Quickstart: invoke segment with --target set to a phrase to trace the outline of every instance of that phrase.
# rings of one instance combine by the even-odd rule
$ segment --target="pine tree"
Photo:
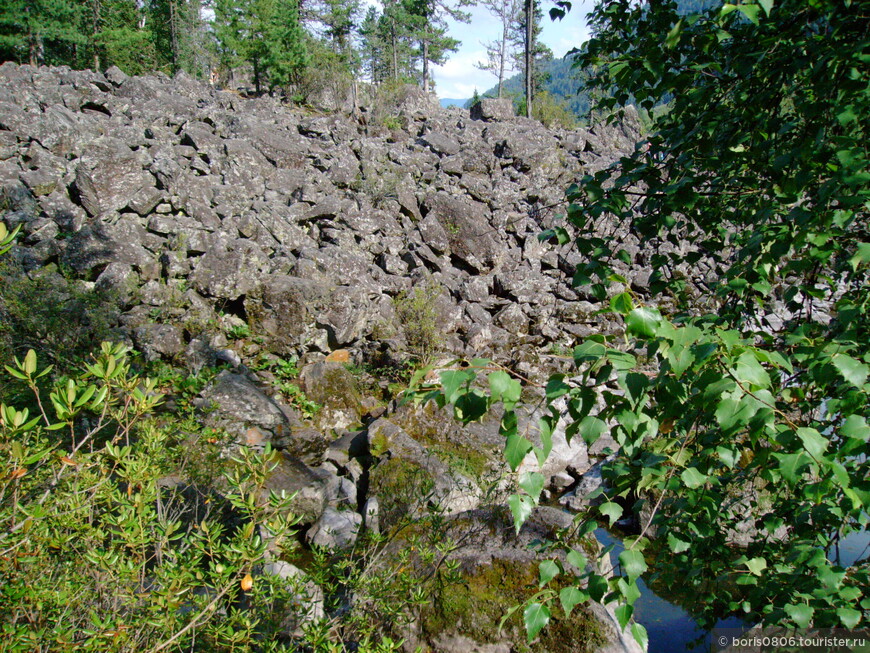
[[[87,38],[80,29],[83,6],[73,0],[4,0],[0,5],[0,52],[5,60],[28,61],[32,66],[46,63],[55,64],[75,64],[76,46],[85,44]]]
[[[389,76],[389,72],[385,58],[386,46],[380,24],[380,17],[375,7],[369,6],[366,14],[360,26],[359,32],[360,36],[360,54],[362,61],[362,72],[374,84],[381,82]]]
[[[197,70],[197,39],[202,33],[201,14],[201,0],[148,0],[147,4],[151,30],[161,67],[166,68],[173,73],[183,70],[192,73]]]
[[[414,18],[408,11],[408,3],[401,0],[385,0],[383,11],[378,21],[378,37],[383,47],[382,51],[383,57],[382,64],[388,72],[386,77],[395,80],[417,80],[416,63],[418,56],[413,47],[412,41]]]
[[[252,67],[255,87],[258,94],[267,81],[271,89],[295,80],[307,64],[306,35],[299,21],[299,6],[296,0],[217,0],[215,7],[215,34],[222,63],[230,69],[248,63]]]
[[[353,65],[354,55],[352,37],[360,17],[361,5],[360,0],[321,0],[315,9],[315,19],[325,27],[325,34],[330,44],[331,49],[336,53],[343,62]]]
[[[541,89],[546,79],[546,73],[543,73],[543,62],[552,60],[552,51],[540,41],[542,10],[535,0],[524,0],[523,10],[518,14],[513,30],[513,42],[522,48],[522,58],[519,67],[523,72],[524,84],[523,98],[526,117],[532,118],[533,113],[533,106],[535,94]]]
[[[460,9],[469,4],[468,0],[460,0],[455,5],[446,0],[405,0],[406,11],[410,19],[411,37],[418,43],[422,69],[422,85],[424,92],[429,93],[430,80],[429,63],[441,64],[445,61],[447,53],[457,51],[460,44],[458,40],[448,36],[446,20],[448,17],[461,22],[470,22],[470,15]]]
[[[136,0],[89,0],[85,22],[89,40],[89,59],[87,64],[98,70],[116,65],[129,74],[140,74],[153,70],[157,67],[157,55],[152,32],[147,28],[143,9]]]

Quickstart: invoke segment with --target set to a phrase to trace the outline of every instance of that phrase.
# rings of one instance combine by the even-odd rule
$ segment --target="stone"
[[[357,383],[352,374],[341,363],[323,361],[304,366],[300,373],[300,384],[309,399],[323,407],[320,419],[326,420],[336,428],[344,428],[358,422],[364,411],[361,404],[361,393]]]
[[[204,389],[196,403],[202,410],[206,411],[206,422],[211,425],[220,427],[242,439],[246,438],[251,427],[255,427],[272,437],[283,435],[288,426],[288,420],[278,404],[245,376],[224,370]]]
[[[471,118],[475,120],[492,121],[501,121],[513,119],[514,115],[513,103],[510,98],[481,98],[479,102],[471,107],[470,112]]]
[[[310,544],[332,551],[350,548],[355,542],[362,523],[362,516],[355,512],[337,510],[331,507],[327,507],[317,522],[308,532],[306,536]]]
[[[301,518],[303,522],[310,524],[316,522],[326,509],[335,493],[334,475],[324,471],[310,467],[293,457],[281,452],[275,452],[276,465],[269,474],[260,495],[262,501],[268,500],[269,492],[273,491],[280,495],[282,491],[286,496],[294,496],[290,508],[292,512]]]
[[[262,570],[264,574],[275,576],[286,581],[286,587],[290,592],[292,597],[281,625],[287,637],[301,637],[303,633],[303,628],[309,624],[317,622],[325,617],[324,596],[322,589],[309,579],[304,572],[295,566],[283,560],[275,560],[264,565]]]

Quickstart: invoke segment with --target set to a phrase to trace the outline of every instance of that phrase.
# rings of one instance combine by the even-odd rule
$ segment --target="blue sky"
[[[440,98],[460,99],[472,97],[475,88],[481,93],[495,85],[497,81],[496,76],[475,68],[475,63],[485,60],[485,49],[482,43],[493,41],[500,33],[500,26],[497,20],[482,7],[476,6],[471,8],[471,23],[465,24],[450,21],[450,35],[462,42],[459,51],[450,55],[449,60],[442,66],[434,66],[435,91]],[[555,56],[562,56],[571,49],[578,46],[588,38],[585,16],[592,7],[592,0],[574,1],[572,9],[562,21],[550,21],[549,10],[555,4],[550,0],[542,0],[544,15],[541,40],[551,48]],[[513,75],[516,71],[507,74]]]

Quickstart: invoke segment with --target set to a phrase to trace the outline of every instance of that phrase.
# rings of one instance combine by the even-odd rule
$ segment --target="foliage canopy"
[[[866,3],[843,0],[771,0],[721,5],[700,13],[680,14],[674,2],[658,1],[642,6],[628,0],[603,0],[590,15],[594,37],[576,59],[591,75],[588,85],[604,92],[606,109],[632,101],[646,110],[667,103],[646,140],[629,156],[569,188],[566,222],[541,236],[564,243],[573,240],[585,259],[573,279],[607,301],[612,312],[624,317],[625,347],[605,337],[593,337],[574,349],[575,372],[552,377],[544,390],[551,412],[541,420],[541,449],[517,432],[512,410],[521,385],[502,371],[489,374],[490,393],[472,387],[475,377],[488,363],[442,373],[441,402],[454,404],[458,416],[471,421],[498,400],[505,403],[506,458],[515,470],[530,450],[545,460],[552,433],[562,421],[568,436],[592,442],[608,432],[621,447],[618,457],[604,470],[609,485],[597,514],[613,522],[629,510],[641,515],[641,533],[628,538],[613,578],[587,571],[583,588],[560,593],[544,588],[525,609],[530,638],[548,621],[559,598],[566,614],[579,601],[620,599],[617,617],[627,625],[638,593],[636,582],[654,553],[656,573],[663,583],[691,587],[702,626],[730,612],[764,624],[852,628],[863,623],[869,606],[867,561],[843,564],[836,553],[839,541],[867,528],[870,490],[867,474],[870,354],[868,291],[870,180],[866,147],[870,117],[870,47]],[[511,504],[518,529],[537,501],[545,479],[537,473],[525,473]],[[641,265],[648,251],[649,295],[643,301],[614,269],[614,261]],[[560,573],[558,566],[542,568],[542,584]],[[637,640],[646,642],[643,626],[632,626]],[[555,400],[566,401],[567,411],[556,409]]]

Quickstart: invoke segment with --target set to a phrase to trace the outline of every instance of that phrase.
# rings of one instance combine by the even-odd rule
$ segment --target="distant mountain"
[[[463,108],[468,101],[468,99],[446,99],[439,99],[441,107],[446,108],[453,106]]]
[[[557,102],[563,102],[568,110],[580,119],[587,116],[590,110],[591,104],[590,98],[583,88],[580,71],[572,68],[572,58],[558,58],[540,62],[542,71],[550,75],[544,85],[544,90],[551,94]],[[503,85],[503,95],[514,98],[515,106],[523,96],[523,75],[519,73],[507,79]],[[482,95],[495,97],[497,90],[497,86],[493,86]]]
[[[549,74],[549,78],[544,84],[544,88],[558,103],[564,103],[567,109],[581,120],[588,118],[591,107],[591,100],[584,87],[580,70],[572,68],[572,57],[565,57],[542,62],[543,71]],[[677,0],[677,12],[681,15],[705,11],[720,4],[720,0]],[[503,95],[514,98],[515,107],[519,104],[524,92],[523,76],[520,72],[506,80],[503,85]],[[498,86],[494,86],[481,95],[495,97]]]

